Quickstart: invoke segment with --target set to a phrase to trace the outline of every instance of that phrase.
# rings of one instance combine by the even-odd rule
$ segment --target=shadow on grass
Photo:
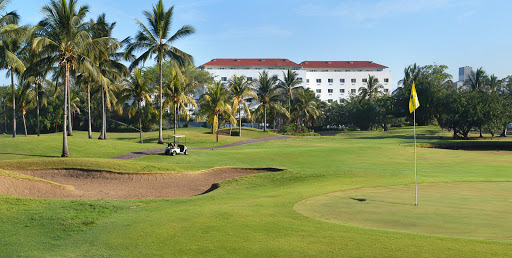
[[[398,202],[386,201],[380,200],[376,200],[364,198],[361,198],[349,197],[349,199],[360,202],[377,202],[390,204],[397,205],[414,206],[416,205],[414,204],[402,203]]]
[[[61,157],[58,155],[53,156],[47,155],[31,154],[17,153],[1,152],[0,151],[0,155],[4,155],[2,154],[9,155],[23,156],[36,157],[46,157],[50,158],[55,157]]]

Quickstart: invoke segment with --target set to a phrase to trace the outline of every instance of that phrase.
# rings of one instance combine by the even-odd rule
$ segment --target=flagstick
[[[418,206],[418,198],[417,181],[417,177],[416,160],[416,138],[415,121],[415,109],[414,111],[414,144],[415,148],[414,148],[415,166],[415,191],[416,201],[415,206]]]

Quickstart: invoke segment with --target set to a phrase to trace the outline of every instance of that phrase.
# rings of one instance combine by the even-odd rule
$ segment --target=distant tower
[[[454,83],[457,88],[459,88],[463,86],[465,81],[468,80],[470,75],[472,71],[472,67],[468,66],[464,66],[466,67],[460,67],[459,70],[459,79],[458,81]]]
[[[466,67],[460,67],[459,70],[459,81],[463,82],[467,80],[469,77],[472,71],[472,67],[468,66],[464,66]]]

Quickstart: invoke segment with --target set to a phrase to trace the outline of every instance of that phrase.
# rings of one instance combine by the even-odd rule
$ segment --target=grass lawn
[[[108,141],[88,140],[85,132],[76,132],[69,140],[71,159],[60,159],[62,134],[11,138],[8,134],[0,137],[0,176],[16,176],[4,170],[45,168],[83,168],[130,172],[174,172],[195,171],[222,166],[249,167],[272,167],[285,168],[283,172],[247,176],[222,182],[220,189],[205,195],[185,198],[150,200],[63,200],[23,198],[0,195],[0,254],[7,256],[244,256],[483,256],[509,256],[512,242],[472,239],[470,235],[441,236],[418,230],[403,230],[398,222],[393,228],[365,226],[357,223],[332,223],[302,215],[294,209],[298,202],[317,196],[353,189],[382,189],[414,183],[414,169],[412,139],[412,128],[395,128],[388,132],[346,132],[327,137],[306,137],[258,143],[222,149],[193,151],[187,156],[152,155],[128,161],[108,159],[122,153],[163,146],[155,144],[158,133],[146,133],[144,145],[137,143],[138,133],[110,133]],[[507,151],[467,151],[419,148],[418,153],[418,179],[421,184],[432,183],[438,184],[458,182],[510,182],[512,177],[510,166],[512,153]],[[182,128],[178,133],[186,134],[189,148],[215,146],[214,135],[207,134],[207,128]],[[450,134],[435,127],[418,128],[418,144],[433,144],[446,142]],[[219,145],[235,141],[274,136],[257,130],[244,130],[241,137],[221,136]],[[379,207],[389,212],[382,217],[390,216],[393,204],[379,203]],[[471,217],[464,217],[468,223],[480,223]],[[361,204],[354,201],[350,206]]]

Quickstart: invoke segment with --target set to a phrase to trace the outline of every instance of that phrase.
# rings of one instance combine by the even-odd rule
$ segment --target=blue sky
[[[458,80],[458,67],[468,65],[474,68],[483,67],[488,72],[501,78],[512,74],[510,62],[512,58],[512,35],[507,29],[512,23],[512,1],[454,0],[377,0],[355,1],[265,0],[254,1],[220,0],[163,0],[166,6],[176,5],[172,32],[186,24],[194,26],[198,32],[194,35],[178,41],[176,46],[194,56],[196,65],[200,65],[214,58],[287,58],[297,63],[307,60],[368,60],[387,66],[393,73],[393,86],[403,77],[403,68],[413,63],[423,65],[436,63],[448,65],[451,74]],[[128,0],[79,0],[80,5],[87,4],[90,8],[89,18],[95,18],[104,11],[108,20],[118,22],[113,35],[120,38],[134,36],[138,28],[134,19],[139,19],[144,22],[142,12],[150,9],[156,1]],[[7,10],[16,10],[21,16],[23,24],[36,24],[41,18],[40,8],[49,0],[14,0],[7,6]],[[0,82],[10,83],[0,75]]]

